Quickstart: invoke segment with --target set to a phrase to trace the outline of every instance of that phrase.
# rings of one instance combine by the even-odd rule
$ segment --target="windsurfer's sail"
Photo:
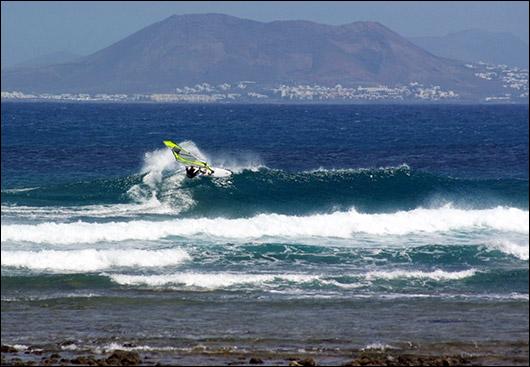
[[[203,168],[209,172],[213,172],[212,168],[208,164],[208,163],[198,158],[190,152],[173,142],[168,140],[162,142],[167,146],[167,147],[171,149],[174,156],[176,160],[183,164],[187,166],[191,166]]]

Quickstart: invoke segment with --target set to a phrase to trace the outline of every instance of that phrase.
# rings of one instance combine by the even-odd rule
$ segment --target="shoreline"
[[[369,349],[334,350],[300,351],[299,353],[277,351],[250,350],[240,349],[236,346],[230,348],[208,349],[197,347],[186,350],[151,348],[128,343],[121,344],[123,349],[118,348],[110,350],[73,348],[75,344],[69,340],[55,345],[51,343],[26,347],[21,346],[1,345],[1,364],[11,366],[50,365],[88,365],[111,366],[138,365],[154,366],[177,365],[260,365],[305,366],[328,365],[353,366],[429,366],[506,365],[524,366],[529,364],[529,341],[522,341],[475,344],[453,342],[421,346],[411,343],[409,348],[399,348],[380,346]]]

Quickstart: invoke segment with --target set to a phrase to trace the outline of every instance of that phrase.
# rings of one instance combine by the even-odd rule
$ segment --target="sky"
[[[493,32],[509,32],[528,43],[529,35],[529,6],[527,1],[486,1],[400,2],[396,1],[362,2],[328,1],[324,2],[272,1],[188,1],[134,1],[130,2],[110,1],[1,1],[1,68],[14,65],[44,55],[56,52],[67,52],[80,55],[87,55],[112,44],[146,26],[175,14],[198,13],[223,13],[239,17],[262,21],[298,19],[336,25],[359,21],[378,21],[404,36],[437,36],[468,29],[481,29]]]

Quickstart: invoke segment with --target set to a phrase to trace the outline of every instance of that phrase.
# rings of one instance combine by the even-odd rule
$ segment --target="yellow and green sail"
[[[171,149],[175,159],[186,166],[193,166],[203,168],[211,172],[213,172],[212,168],[208,164],[208,163],[201,160],[188,151],[172,141],[167,140],[163,142],[167,147]]]

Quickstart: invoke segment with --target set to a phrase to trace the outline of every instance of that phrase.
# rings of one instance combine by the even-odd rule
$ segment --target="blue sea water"
[[[2,343],[25,345],[73,340],[79,349],[111,349],[132,342],[141,350],[178,351],[256,350],[343,353],[369,346],[439,345],[528,342],[528,106],[390,106],[96,104],[2,103],[2,226]],[[235,173],[228,179],[205,178],[187,179],[161,140],[172,139],[207,159],[213,166],[228,168]]]

